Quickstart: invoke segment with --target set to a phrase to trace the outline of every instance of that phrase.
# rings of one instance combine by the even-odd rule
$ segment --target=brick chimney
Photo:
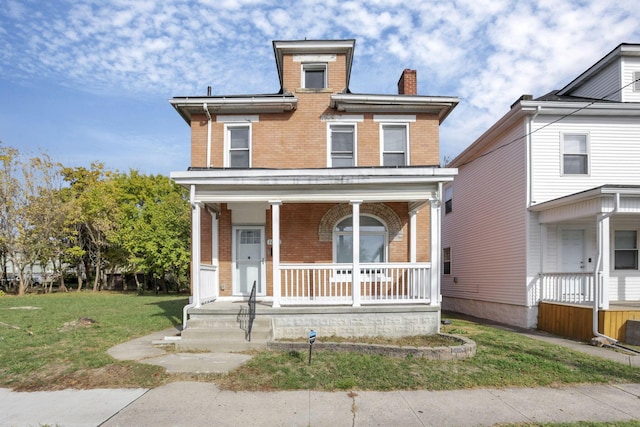
[[[404,69],[402,74],[398,82],[398,94],[403,95],[417,95],[417,77],[416,70]]]

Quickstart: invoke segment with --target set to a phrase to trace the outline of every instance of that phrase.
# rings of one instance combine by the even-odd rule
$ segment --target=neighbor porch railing
[[[351,264],[280,264],[281,304],[350,305],[359,300],[361,304],[431,303],[431,263],[398,263],[360,264],[359,273],[360,282],[356,286],[352,283],[353,273]]]
[[[574,303],[578,304],[585,303],[589,303],[594,301],[594,278],[593,273],[586,273],[580,272],[570,273],[540,273],[541,289],[541,300],[544,301],[564,303]]]

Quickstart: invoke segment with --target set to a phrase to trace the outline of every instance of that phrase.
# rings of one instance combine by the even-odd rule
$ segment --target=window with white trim
[[[638,249],[637,230],[616,230],[614,233],[614,270],[638,270]]]
[[[640,92],[640,71],[637,71],[633,72],[633,91],[636,92]]]
[[[452,248],[448,247],[447,248],[443,248],[442,252],[443,270],[443,274],[446,275],[450,275],[451,273],[451,249]]]
[[[330,144],[330,151],[331,167],[348,167],[355,166],[355,154],[356,126],[352,124],[329,124]]]
[[[302,63],[302,87],[310,89],[323,89],[327,87],[327,63]]]
[[[448,186],[444,188],[445,208],[445,214],[448,213],[452,212],[452,196],[453,190],[452,186]]]
[[[589,172],[589,151],[587,134],[571,134],[567,133],[562,135],[562,171],[563,175],[587,175]]]
[[[377,218],[367,215],[360,215],[360,262],[367,263],[377,263],[386,262],[387,256],[387,250],[388,234],[386,226]],[[353,218],[350,216],[340,221],[334,229],[333,237],[334,255],[334,261],[337,263],[353,263]]]
[[[408,150],[408,124],[381,124],[382,166],[403,166],[408,165],[409,161]]]
[[[226,144],[228,151],[226,161],[226,166],[232,168],[249,168],[251,163],[251,125],[247,124],[226,124]]]

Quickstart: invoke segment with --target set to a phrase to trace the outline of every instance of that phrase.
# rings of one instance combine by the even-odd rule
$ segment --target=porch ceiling
[[[532,206],[528,209],[538,213],[538,222],[543,223],[549,223],[593,217],[600,214],[614,212],[616,195],[620,194],[620,204],[616,213],[621,214],[640,214],[640,186],[620,186],[606,185],[578,193],[576,193]]]

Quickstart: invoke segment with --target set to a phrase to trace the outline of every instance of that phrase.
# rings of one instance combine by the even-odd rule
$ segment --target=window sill
[[[298,88],[294,91],[297,93],[333,93],[333,90],[328,88],[321,88],[317,89],[311,88]]]

